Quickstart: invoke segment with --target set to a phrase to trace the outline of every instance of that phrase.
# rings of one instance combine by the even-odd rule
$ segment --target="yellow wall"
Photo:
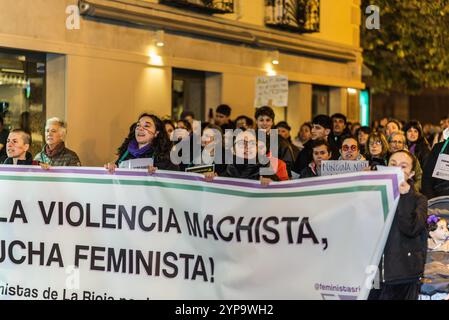
[[[162,115],[170,113],[171,85],[171,73],[169,69],[147,67],[138,64],[83,57],[69,56],[67,66],[67,99],[68,145],[75,150],[82,152],[82,161],[87,164],[100,164],[115,160],[114,152],[127,135],[130,125],[136,121],[139,114],[145,112],[152,112]],[[155,82],[162,86],[154,86]]]
[[[360,17],[359,12],[360,0],[320,0],[320,32],[306,35],[304,36],[324,40],[352,46],[359,46],[358,38],[354,36],[354,25],[357,31]],[[236,14],[218,15],[226,18],[259,26],[264,26],[264,19],[265,13],[264,0],[235,0],[235,4]]]
[[[320,32],[306,35],[308,37],[335,42],[352,46],[358,46],[358,43],[354,43],[353,30],[353,6],[354,0],[321,0],[320,21]]]

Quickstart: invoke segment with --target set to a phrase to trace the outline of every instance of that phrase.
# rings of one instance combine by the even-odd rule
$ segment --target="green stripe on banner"
[[[76,178],[62,177],[46,177],[14,176],[0,176],[0,180],[26,181],[41,182],[51,182],[99,184],[113,184],[137,186],[149,186],[176,189],[205,192],[223,194],[241,197],[254,198],[265,198],[267,197],[280,198],[303,197],[310,196],[346,193],[379,191],[381,194],[384,217],[385,222],[389,210],[386,186],[381,185],[367,186],[346,187],[320,190],[310,191],[300,191],[276,193],[266,192],[262,193],[246,191],[224,189],[206,186],[198,186],[186,184],[181,184],[169,182],[136,180],[108,179]]]

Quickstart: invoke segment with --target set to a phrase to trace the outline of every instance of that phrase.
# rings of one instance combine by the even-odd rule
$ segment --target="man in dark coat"
[[[340,113],[336,113],[331,116],[332,127],[332,131],[329,135],[328,140],[329,143],[333,149],[340,150],[342,146],[343,139],[346,137],[351,135],[350,131],[347,127],[347,120],[346,116]]]

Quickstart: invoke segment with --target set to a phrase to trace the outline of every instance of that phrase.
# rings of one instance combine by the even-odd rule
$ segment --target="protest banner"
[[[283,182],[264,187],[257,181],[217,178],[212,182],[206,182],[201,174],[161,171],[151,176],[144,170],[127,171],[119,169],[112,175],[102,168],[52,168],[48,171],[35,167],[0,166],[0,290],[0,299],[71,299],[75,300],[118,299],[366,299],[385,243],[399,198],[397,174],[393,172],[382,173],[370,172]]]

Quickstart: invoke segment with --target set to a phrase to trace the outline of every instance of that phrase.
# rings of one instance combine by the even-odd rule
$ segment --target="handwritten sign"
[[[322,176],[336,175],[341,174],[361,171],[365,168],[369,166],[369,161],[351,161],[339,160],[337,161],[322,161],[321,166],[321,172]]]
[[[256,91],[255,106],[256,108],[264,106],[279,107],[287,107],[288,103],[288,95],[289,89],[288,84],[288,80],[287,76],[262,76],[256,78]]]

